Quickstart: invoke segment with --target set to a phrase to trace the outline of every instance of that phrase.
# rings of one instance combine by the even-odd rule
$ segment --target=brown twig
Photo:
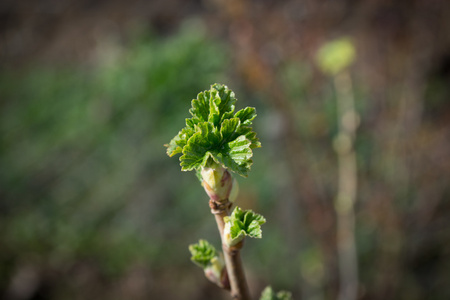
[[[215,215],[216,222],[220,233],[222,243],[222,247],[231,290],[232,298],[238,300],[250,300],[250,295],[240,255],[240,250],[242,246],[242,242],[232,247],[228,247],[225,241],[223,232],[225,226],[224,217],[229,215],[229,210],[233,204],[227,200],[218,202],[211,199],[209,203],[211,209],[211,213]]]

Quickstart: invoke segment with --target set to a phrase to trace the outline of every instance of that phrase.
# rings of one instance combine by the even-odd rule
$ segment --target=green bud
[[[223,234],[225,242],[229,247],[232,247],[236,245],[244,239],[245,235],[240,235],[234,238],[232,237],[231,232],[231,223],[229,220],[225,223]]]
[[[204,269],[205,276],[212,282],[216,284],[222,288],[227,284],[226,281],[226,271],[224,259],[222,254],[219,255],[221,256],[217,256],[210,260],[210,264],[205,268]]]
[[[226,200],[234,201],[237,195],[237,188],[233,190],[233,186],[237,183],[232,177],[229,171],[217,164],[213,163],[208,167],[203,167],[201,171],[201,175],[203,180],[202,184],[206,192],[210,198],[214,201],[218,202],[222,202]]]

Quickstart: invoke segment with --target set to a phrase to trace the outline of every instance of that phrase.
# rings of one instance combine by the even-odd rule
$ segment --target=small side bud
[[[228,247],[234,247],[244,239],[245,235],[240,235],[234,238],[232,237],[231,232],[231,221],[228,221],[225,223],[223,235],[224,241]]]
[[[215,257],[211,259],[210,263],[204,270],[205,275],[208,279],[209,280],[217,285],[222,288],[229,288],[229,286],[224,260],[221,254],[220,257]]]
[[[214,247],[205,240],[200,240],[197,244],[193,244],[189,246],[189,250],[192,256],[191,259],[192,261],[203,269],[206,277],[212,282],[216,284],[222,288],[229,289],[229,283],[226,270],[224,258],[222,253],[218,252]]]

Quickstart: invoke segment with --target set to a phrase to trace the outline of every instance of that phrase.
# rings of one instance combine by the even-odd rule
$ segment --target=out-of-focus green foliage
[[[291,293],[284,291],[282,291],[275,293],[271,287],[269,286],[263,290],[260,300],[292,300],[292,296]]]
[[[0,208],[0,244],[4,245],[0,254],[0,277],[9,278],[21,262],[17,258],[53,265],[57,269],[64,269],[81,260],[95,261],[103,273],[116,274],[137,262],[148,263],[157,266],[169,261],[176,264],[184,264],[185,258],[166,250],[170,245],[180,243],[180,249],[185,249],[186,240],[179,238],[171,240],[167,237],[178,235],[178,225],[172,225],[175,219],[185,223],[185,229],[195,229],[202,220],[203,212],[192,208],[192,202],[198,202],[202,191],[190,189],[190,179],[177,179],[178,190],[168,186],[172,172],[179,172],[166,157],[163,145],[182,124],[177,121],[186,118],[185,108],[195,94],[213,81],[224,81],[227,75],[222,71],[226,63],[226,47],[206,37],[205,31],[201,24],[191,22],[185,24],[179,33],[167,38],[144,36],[127,46],[110,45],[99,52],[99,65],[88,68],[67,67],[63,68],[38,66],[26,70],[16,71],[9,70],[0,73]]]

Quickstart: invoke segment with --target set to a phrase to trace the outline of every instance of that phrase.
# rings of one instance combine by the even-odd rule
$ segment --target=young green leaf
[[[187,126],[187,127],[182,129],[178,134],[178,135],[173,138],[168,145],[165,146],[169,149],[167,149],[167,154],[171,157],[176,154],[181,153],[182,153],[182,149],[186,146],[187,142],[191,136],[195,133],[195,131],[193,127]]]
[[[246,176],[252,164],[253,149],[262,146],[251,127],[252,121],[256,116],[256,109],[248,107],[234,113],[236,99],[234,93],[224,85],[214,83],[209,90],[199,93],[196,99],[192,100],[192,106],[190,111],[192,118],[186,119],[186,127],[179,132],[167,145],[167,154],[171,156],[181,153],[180,162],[183,171],[197,170],[215,163],[219,164],[223,167],[241,175]]]
[[[189,249],[192,256],[191,259],[194,263],[203,268],[205,268],[209,266],[215,258],[219,257],[219,255],[215,248],[209,243],[205,240],[199,240],[198,244],[193,244],[189,246]]]
[[[220,97],[219,110],[220,114],[219,115],[221,123],[224,120],[232,117],[235,107],[235,103],[237,100],[233,91],[229,90],[227,86],[215,83],[210,87],[212,88],[218,92],[218,96]]]
[[[233,246],[242,241],[245,236],[248,236],[254,238],[261,238],[262,236],[261,225],[266,222],[265,218],[261,215],[249,210],[242,211],[239,207],[236,207],[230,216],[224,218],[225,224],[224,234],[226,242],[229,246]]]
[[[242,123],[246,125],[251,125],[251,121],[256,117],[256,112],[255,108],[251,107],[247,107],[247,108],[241,110],[237,112],[236,111],[235,117],[239,118],[241,122]]]
[[[269,286],[264,289],[260,298],[260,300],[293,300],[292,295],[290,292],[284,291],[279,291],[278,293],[274,293],[271,287]]]

